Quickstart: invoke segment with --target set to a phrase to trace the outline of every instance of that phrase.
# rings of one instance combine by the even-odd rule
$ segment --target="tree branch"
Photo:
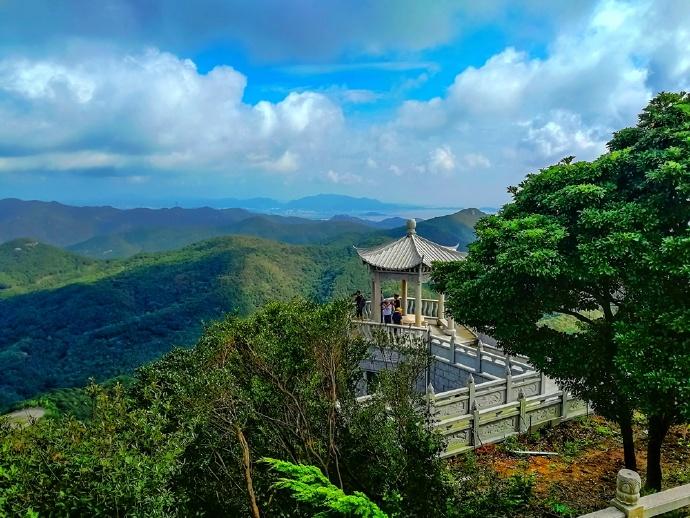
[[[561,308],[557,309],[558,312],[572,316],[585,323],[592,325],[594,322],[590,319],[579,313],[565,308]]]

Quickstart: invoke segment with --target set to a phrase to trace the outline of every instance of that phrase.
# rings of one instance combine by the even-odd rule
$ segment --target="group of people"
[[[395,293],[392,299],[382,299],[381,306],[381,322],[388,324],[402,324],[403,315],[400,296]],[[356,317],[363,320],[363,312],[366,305],[366,300],[360,291],[356,291],[355,296]]]
[[[402,315],[401,301],[398,294],[394,294],[393,299],[383,299],[381,305],[382,322],[388,324],[393,324],[400,325],[402,322],[403,313]]]

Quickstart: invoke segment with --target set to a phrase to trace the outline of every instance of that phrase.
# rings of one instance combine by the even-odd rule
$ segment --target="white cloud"
[[[449,174],[456,168],[456,157],[448,146],[442,146],[436,148],[430,152],[429,157],[428,169],[432,172],[436,173]]]
[[[329,170],[326,175],[329,181],[335,184],[339,184],[348,185],[358,184],[363,182],[363,178],[359,175],[350,173],[338,173],[333,170]]]
[[[402,169],[398,166],[394,164],[391,164],[388,169],[393,175],[397,176],[401,176],[403,173]]]
[[[226,65],[201,74],[193,62],[156,49],[128,55],[114,51],[71,50],[69,57],[56,51],[41,60],[17,55],[0,59],[0,171],[22,173],[34,170],[128,169],[132,176],[166,171],[181,177],[244,178],[261,192],[263,180],[299,170],[300,185],[350,185],[362,195],[370,195],[364,170],[399,176],[400,181],[390,183],[390,197],[410,198],[410,183],[423,173],[445,175],[443,182],[427,182],[421,203],[495,203],[504,196],[505,186],[517,183],[524,174],[571,154],[585,160],[599,155],[613,130],[635,123],[637,114],[656,91],[690,89],[690,2],[673,0],[621,2],[602,0],[584,17],[564,17],[555,37],[537,58],[518,46],[503,49],[480,66],[457,70],[444,91],[393,105],[393,115],[384,110],[371,115],[368,107],[346,117],[342,106],[367,102],[382,93],[338,86],[288,93],[278,101],[263,100],[249,105],[245,100],[246,76]],[[433,70],[422,54],[418,62],[388,62],[383,55],[376,66],[394,74],[394,67],[421,66],[416,82],[401,82],[397,92],[389,92],[391,102],[402,92],[426,81]],[[408,36],[406,49],[438,40],[437,36]],[[375,34],[367,43],[372,49],[388,47]],[[355,29],[345,39],[358,35]]]
[[[15,59],[0,60],[0,120],[0,139],[4,146],[37,156],[58,152],[62,158],[54,163],[48,160],[33,160],[40,168],[60,168],[66,154],[73,153],[76,168],[87,157],[118,155],[120,160],[110,159],[117,165],[137,163],[179,169],[189,168],[218,170],[259,164],[265,171],[284,172],[297,170],[303,147],[310,156],[339,131],[344,121],[341,108],[324,95],[312,92],[291,93],[278,103],[263,101],[252,107],[242,101],[247,78],[230,67],[220,66],[203,75],[199,73],[194,63],[157,50],[150,50],[142,54],[122,56],[111,55],[97,59],[88,58],[69,65],[58,61]]]
[[[299,169],[299,156],[287,149],[282,155],[275,159],[270,159],[260,156],[250,155],[250,159],[255,159],[255,165],[264,170],[271,172],[282,172],[284,173],[293,172]]]

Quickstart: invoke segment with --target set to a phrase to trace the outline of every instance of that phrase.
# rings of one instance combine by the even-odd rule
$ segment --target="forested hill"
[[[81,385],[91,376],[102,379],[126,372],[161,355],[176,345],[190,345],[197,339],[204,321],[215,319],[227,312],[246,314],[270,300],[288,300],[297,295],[322,301],[335,296],[347,295],[368,284],[368,279],[351,247],[333,246],[296,246],[247,237],[231,236],[200,242],[177,251],[155,254],[143,254],[122,262],[90,262],[63,252],[62,259],[71,258],[76,271],[86,267],[101,269],[92,281],[0,299],[0,407],[54,388]],[[35,244],[34,250],[54,258],[55,248]]]
[[[451,246],[459,245],[459,249],[464,251],[467,250],[467,245],[475,239],[474,226],[482,217],[486,216],[485,213],[475,208],[471,208],[462,210],[450,215],[438,217],[419,222],[416,228],[417,233],[428,239],[444,245]],[[404,226],[386,231],[385,234],[391,237],[397,237],[404,233]]]
[[[0,298],[24,292],[56,287],[78,280],[82,280],[99,275],[110,267],[109,263],[96,261],[29,239],[16,239],[0,245]]]
[[[68,247],[72,251],[92,258],[125,258],[141,252],[151,252],[173,250],[204,239],[226,235],[239,235],[254,236],[294,244],[350,244],[360,241],[372,233],[372,227],[360,223],[348,221],[324,221],[301,218],[266,215],[253,215],[234,223],[220,226],[192,226],[176,228],[146,227],[125,232],[97,236],[88,240]]]
[[[0,245],[0,378],[0,407],[51,389],[84,384],[89,377],[102,379],[127,372],[177,346],[192,344],[198,337],[203,322],[214,319],[227,312],[246,314],[267,301],[301,296],[322,301],[368,287],[369,280],[351,245],[368,246],[405,235],[405,228],[378,229],[348,220],[318,221],[282,217],[253,215],[222,227],[144,228],[92,239],[82,254],[99,256],[103,247],[123,246],[122,256],[147,248],[162,249],[198,241],[184,248],[155,253],[141,253],[125,259],[96,260],[29,239],[17,239]],[[458,213],[418,223],[419,234],[447,245],[460,243],[462,249],[475,237],[471,227],[483,213],[473,208]],[[282,242],[239,235],[217,237],[201,242],[208,232],[229,232],[269,237]],[[95,223],[83,222],[87,228]]]

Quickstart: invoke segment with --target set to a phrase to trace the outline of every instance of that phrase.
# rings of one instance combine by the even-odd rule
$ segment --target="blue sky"
[[[524,175],[570,155],[589,160],[601,154],[612,131],[635,123],[637,114],[657,91],[690,89],[690,2],[683,0],[613,1],[494,0],[487,2],[382,0],[378,1],[245,1],[80,0],[51,2],[0,0],[0,196],[120,205],[167,204],[186,199],[266,196],[289,199],[325,191],[433,206],[497,206],[507,200],[506,186],[518,183]]]

